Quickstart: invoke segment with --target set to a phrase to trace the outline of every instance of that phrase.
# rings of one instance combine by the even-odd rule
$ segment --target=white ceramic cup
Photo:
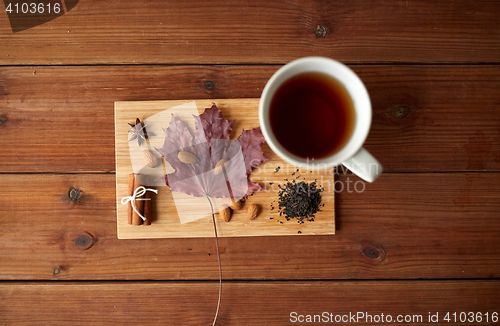
[[[372,183],[382,172],[382,164],[366,150],[362,146],[368,134],[371,125],[372,111],[369,95],[364,85],[357,75],[350,68],[339,62],[328,58],[318,57],[306,57],[291,62],[279,69],[270,79],[266,85],[261,96],[259,108],[259,115],[260,125],[265,139],[272,150],[285,161],[296,166],[312,169],[326,169],[342,164],[361,178]],[[273,133],[270,121],[270,106],[275,93],[281,85],[292,77],[307,72],[317,72],[329,75],[339,81],[347,90],[353,101],[356,118],[354,129],[351,138],[343,148],[328,156],[317,159],[302,158],[291,153],[280,144]]]

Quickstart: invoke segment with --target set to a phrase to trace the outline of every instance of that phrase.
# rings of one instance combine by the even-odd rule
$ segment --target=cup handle
[[[368,182],[372,182],[379,177],[382,172],[383,168],[379,161],[373,156],[365,149],[361,148],[353,157],[341,163],[350,170],[361,178]]]

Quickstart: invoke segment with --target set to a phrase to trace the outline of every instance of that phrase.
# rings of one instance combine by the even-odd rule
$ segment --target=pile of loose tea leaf
[[[324,188],[318,185],[316,181],[308,183],[304,181],[296,182],[296,180],[289,181],[287,178],[286,182],[283,186],[279,185],[279,191],[278,193],[279,199],[278,203],[280,212],[280,216],[284,216],[288,221],[291,219],[297,219],[299,224],[303,224],[305,220],[310,221],[314,221],[315,214],[320,211],[321,197],[321,193],[323,192]]]

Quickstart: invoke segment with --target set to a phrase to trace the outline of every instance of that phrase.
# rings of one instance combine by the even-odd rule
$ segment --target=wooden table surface
[[[500,300],[500,2],[483,0],[391,1],[380,0],[290,1],[105,1],[81,0],[70,12],[42,25],[13,34],[5,11],[0,12],[0,325],[211,325],[215,313],[218,291],[218,268],[214,238],[186,239],[117,240],[116,226],[113,104],[117,101],[231,98],[258,98],[271,75],[286,62],[309,55],[327,56],[348,64],[366,84],[373,103],[373,124],[365,147],[384,164],[384,174],[361,193],[342,191],[336,198],[336,235],[222,238],[220,242],[224,283],[218,325],[293,325],[293,316],[331,313],[333,318],[361,312],[375,316],[421,316],[424,324],[437,313],[442,324],[446,315],[480,324],[499,324]],[[339,174],[339,181],[358,180],[356,176]]]

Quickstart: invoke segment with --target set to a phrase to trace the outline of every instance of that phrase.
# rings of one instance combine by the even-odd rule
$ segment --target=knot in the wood
[[[211,81],[208,80],[204,82],[204,86],[203,86],[205,90],[210,91],[214,90],[215,88],[215,84]]]
[[[409,115],[410,109],[408,106],[404,105],[397,105],[386,110],[386,114],[395,118],[396,119],[402,119]]]
[[[328,32],[327,28],[323,25],[322,24],[318,24],[314,32],[316,36],[316,37],[321,38],[325,38],[327,36]]]
[[[84,233],[78,236],[74,241],[75,245],[85,250],[89,249],[93,246],[95,242],[95,238],[89,233],[88,232],[84,232]]]
[[[7,117],[0,117],[0,126],[1,126],[7,121]]]
[[[373,259],[379,258],[380,254],[379,250],[373,246],[367,246],[363,248],[363,254],[367,257]]]
[[[71,187],[69,191],[68,196],[71,201],[75,202],[79,200],[81,196],[81,191],[79,189],[72,187]]]

